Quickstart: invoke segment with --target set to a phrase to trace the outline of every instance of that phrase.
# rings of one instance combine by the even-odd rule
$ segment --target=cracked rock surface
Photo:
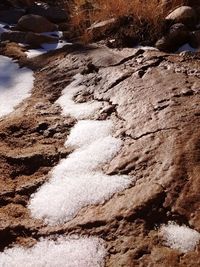
[[[199,104],[200,96],[200,58],[196,55],[175,55],[139,49],[112,50],[102,46],[96,46],[85,48],[75,45],[28,60],[20,49],[8,44],[0,49],[1,54],[18,58],[19,64],[32,68],[35,74],[35,82],[31,97],[24,101],[14,112],[0,120],[0,241],[1,252],[5,247],[17,244],[28,246],[33,244],[41,237],[71,234],[101,237],[105,241],[107,252],[105,267],[119,267],[150,266],[154,267],[185,266],[200,266],[200,245],[193,251],[186,253],[165,246],[158,230],[161,224],[171,221],[187,225],[200,232],[200,123],[200,109]],[[61,115],[61,108],[55,103],[66,86],[73,80],[73,75],[82,73],[83,79],[82,83],[88,89],[75,95],[74,101],[81,103],[93,99],[102,103],[102,109],[92,116],[97,120],[112,119],[116,127],[115,137],[123,139],[123,146],[117,156],[102,168],[106,174],[127,174],[135,179],[129,188],[114,195],[111,199],[100,205],[83,208],[74,219],[64,224],[56,226],[48,226],[42,221],[33,219],[27,207],[30,197],[48,178],[48,174],[57,163],[71,152],[64,144],[76,120],[70,116],[66,117]]]

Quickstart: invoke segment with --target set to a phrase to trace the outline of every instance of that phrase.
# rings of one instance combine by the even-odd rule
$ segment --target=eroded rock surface
[[[28,60],[23,56],[17,56],[18,50],[14,50],[11,54],[19,59],[20,64],[30,67],[35,71],[35,83],[32,95],[12,114],[0,120],[0,170],[1,184],[0,195],[1,205],[0,212],[1,216],[0,227],[1,250],[16,243],[27,246],[34,244],[41,237],[70,234],[87,235],[100,237],[105,240],[107,252],[106,266],[151,266],[155,267],[180,266],[200,266],[200,245],[193,251],[185,254],[164,245],[158,229],[161,224],[171,221],[187,225],[200,232],[200,199],[199,195],[200,187],[200,155],[200,109],[199,105],[200,79],[200,59],[198,55],[174,55],[153,51],[145,51],[141,49],[132,49],[114,50],[97,46],[85,48],[75,45]],[[83,76],[82,84],[87,85],[87,90],[78,94],[73,101],[86,102],[91,98],[102,102],[103,108],[94,115],[95,119],[104,120],[111,117],[116,127],[115,137],[123,139],[123,147],[116,157],[102,168],[106,174],[127,174],[134,177],[134,181],[129,188],[115,195],[102,205],[83,208],[74,219],[62,225],[54,226],[45,225],[43,221],[33,219],[27,206],[31,194],[37,190],[48,178],[48,174],[61,158],[67,157],[71,150],[64,147],[64,143],[76,120],[70,117],[63,117],[59,106],[55,104],[63,89],[73,80],[73,76],[80,72]],[[11,49],[3,47],[0,53],[9,54]]]

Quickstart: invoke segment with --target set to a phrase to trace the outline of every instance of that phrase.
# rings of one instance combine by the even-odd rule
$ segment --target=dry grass
[[[71,23],[76,32],[83,37],[84,41],[89,41],[96,38],[87,29],[95,23],[113,18],[119,20],[124,17],[133,17],[132,24],[136,25],[129,28],[129,35],[132,30],[132,37],[135,33],[137,39],[143,40],[146,37],[143,35],[148,34],[147,38],[154,40],[159,36],[162,30],[162,24],[161,22],[166,15],[170,10],[175,8],[183,4],[187,4],[187,0],[172,0],[171,4],[165,6],[161,5],[160,0],[74,0],[74,5],[71,17]],[[102,37],[106,33],[102,32]],[[118,22],[117,27],[120,26]],[[103,31],[106,29],[102,29]]]

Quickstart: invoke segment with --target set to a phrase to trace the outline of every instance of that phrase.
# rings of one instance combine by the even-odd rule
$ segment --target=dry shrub
[[[161,4],[160,0],[74,0],[74,5],[71,16],[71,23],[78,36],[82,36],[82,39],[86,42],[93,40],[95,40],[95,36],[93,36],[91,32],[87,30],[90,26],[96,23],[114,18],[118,21],[124,21],[123,18],[132,17],[131,23],[127,24],[129,28],[127,32],[126,28],[126,34],[133,36],[135,36],[138,41],[144,41],[145,38],[148,39],[147,42],[152,43],[161,35],[162,31],[162,23],[163,19],[167,14],[171,10],[183,4],[187,4],[187,0],[173,0],[166,5],[165,6]],[[101,36],[107,36],[111,33],[106,29],[107,33],[103,27]],[[120,32],[120,26],[118,22],[116,25],[116,31]],[[113,27],[111,27],[112,31],[113,33]]]

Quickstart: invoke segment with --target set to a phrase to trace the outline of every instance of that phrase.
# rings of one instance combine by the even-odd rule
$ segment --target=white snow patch
[[[76,103],[73,101],[73,97],[79,92],[83,91],[87,88],[83,85],[81,85],[82,79],[82,75],[75,75],[74,78],[75,80],[71,83],[63,90],[62,95],[56,102],[58,104],[62,107],[63,112],[62,110],[63,115],[69,115],[73,116],[78,119],[86,119],[94,114],[95,112],[96,111],[102,107],[101,103],[97,101],[92,101],[85,103]]]
[[[65,41],[60,40],[60,41],[56,43],[52,43],[50,44],[46,43],[42,44],[40,49],[32,49],[28,50],[25,52],[28,58],[32,58],[46,53],[50,51],[56,50],[61,48],[66,45],[70,45],[72,44]]]
[[[16,106],[20,104],[24,99],[30,96],[31,90],[33,88],[33,84],[34,80],[33,73],[32,71],[26,68],[20,68],[18,64],[13,62],[10,58],[4,56],[0,56],[0,117],[4,116],[12,112]]]
[[[74,146],[79,147],[90,144],[91,143],[99,139],[107,136],[111,134],[113,125],[112,121],[106,120],[108,121],[100,121],[84,120],[80,120],[74,127],[71,131],[71,133],[68,139],[65,144],[65,146]]]
[[[62,38],[63,36],[63,32],[61,31],[55,31],[51,32],[44,32],[41,34],[52,37],[57,37]]]
[[[76,150],[65,159],[60,162],[53,170],[52,175],[52,179],[58,179],[66,177],[70,171],[71,172],[81,174],[95,171],[96,170],[104,164],[111,160],[117,153],[121,149],[122,141],[111,136],[106,136],[108,137],[98,139],[97,141],[93,142],[87,147],[82,147]]]
[[[104,203],[104,201],[110,198],[114,193],[119,192],[125,188],[128,187],[131,181],[127,176],[109,176],[99,172],[89,173],[82,173],[76,172],[67,174],[63,179],[53,180],[41,187],[39,191],[34,195],[31,201],[30,206],[31,212],[33,216],[40,219],[44,219],[46,223],[48,223],[52,225],[56,224],[60,224],[70,220],[77,214],[80,209],[89,205],[92,205]]]
[[[36,193],[31,196],[29,207],[33,216],[36,218],[43,219],[47,223],[52,225],[57,224],[61,224],[73,218],[77,214],[80,209],[89,205],[94,205],[103,203],[110,198],[113,194],[123,190],[129,186],[133,179],[127,176],[121,176],[117,175],[111,176],[106,175],[101,172],[102,165],[108,163],[119,151],[122,145],[122,140],[112,137],[113,126],[112,121],[91,121],[86,119],[102,106],[98,101],[92,101],[85,103],[74,103],[73,98],[76,94],[87,88],[82,84],[83,76],[79,74],[74,76],[74,81],[63,90],[63,95],[57,101],[63,109],[63,115],[71,115],[78,119],[85,119],[78,122],[72,130],[68,139],[64,146],[72,146],[77,149],[65,159],[61,160],[60,163],[51,171],[49,182],[43,185]]]
[[[78,147],[69,157],[63,160],[53,169],[49,182],[43,185],[36,193],[32,195],[29,207],[33,216],[40,219],[44,219],[48,224],[59,224],[70,220],[77,214],[79,210],[85,206],[99,204],[110,198],[113,194],[126,188],[131,184],[131,179],[127,176],[117,176],[119,175],[109,176],[104,174],[99,170],[102,165],[108,162],[114,157],[121,147],[122,143],[120,139],[115,138],[110,135],[112,130],[112,121],[79,121],[75,127],[73,128],[66,144],[67,145],[73,145]]]
[[[46,267],[44,266],[53,267],[104,267],[104,259],[106,255],[106,251],[103,244],[103,240],[96,238],[80,238],[76,237],[70,238],[66,238],[62,237],[55,241],[46,239],[41,239],[37,244],[30,248],[26,248],[17,246],[7,249],[0,253],[0,267],[17,267],[21,266],[32,267]]]
[[[177,225],[176,223],[170,222],[169,221],[168,225],[163,225],[160,230],[166,245],[174,249],[177,249],[184,253],[194,250],[197,244],[199,243],[200,239],[200,233],[199,233],[195,230],[191,229],[185,225],[181,226]]]
[[[191,52],[196,52],[200,49],[196,48],[191,47],[188,43],[183,45],[177,50],[177,53],[186,52],[184,51]]]
[[[141,49],[145,51],[159,51],[156,47],[146,46],[144,46],[138,45],[133,48],[137,49]]]
[[[6,24],[2,22],[0,22],[0,37],[3,32],[7,32],[8,30],[5,28]]]

